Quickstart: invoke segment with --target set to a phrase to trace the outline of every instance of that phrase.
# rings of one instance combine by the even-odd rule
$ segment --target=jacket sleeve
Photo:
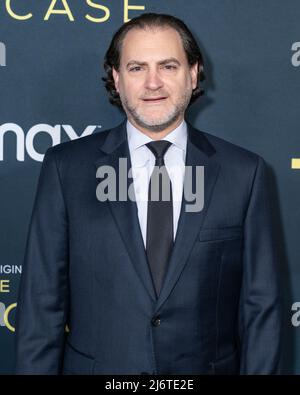
[[[54,150],[50,147],[45,155],[41,170],[28,233],[25,256],[23,263],[16,313],[16,331],[15,335],[16,355],[16,374],[60,374],[64,346],[65,328],[68,312],[68,250],[67,217],[63,194]]]
[[[274,231],[274,227],[272,223],[271,196],[266,177],[266,164],[262,158],[258,156],[258,161],[247,212],[244,224],[243,276],[240,305],[239,327],[240,337],[240,374],[280,374],[280,359],[282,324],[281,292],[279,284],[278,261]]]

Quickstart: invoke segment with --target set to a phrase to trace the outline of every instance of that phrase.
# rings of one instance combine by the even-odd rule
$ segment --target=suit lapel
[[[188,122],[188,135],[186,161],[186,166],[204,166],[204,206],[202,210],[198,212],[188,212],[185,210],[186,204],[191,204],[186,199],[185,194],[183,197],[175,242],[164,283],[158,299],[156,298],[139,224],[136,202],[129,199],[125,201],[108,201],[113,217],[135,269],[145,288],[152,299],[156,304],[155,312],[156,313],[169,296],[186,264],[191,251],[197,236],[202,226],[219,172],[220,166],[217,162],[213,160],[215,149],[201,132],[195,129]],[[96,168],[103,165],[107,166],[111,166],[115,169],[117,184],[119,177],[119,158],[126,158],[127,162],[127,171],[131,168],[131,164],[126,129],[126,120],[121,124],[110,131],[101,147],[101,153],[95,163]],[[195,181],[193,178],[193,191],[195,191]]]
[[[171,257],[169,263],[168,270],[157,302],[155,311],[157,312],[170,294],[186,264],[190,253],[196,238],[202,226],[203,221],[207,212],[209,204],[219,171],[220,165],[212,159],[213,155],[215,151],[213,147],[202,133],[194,128],[188,123],[188,135],[186,161],[186,166],[204,166],[204,206],[202,210],[198,212],[186,212],[185,207],[186,203],[191,203],[186,200],[184,194],[182,200],[181,211],[178,224],[175,242]],[[195,181],[193,176],[193,191],[195,191]]]
[[[117,187],[117,200],[113,201],[107,200],[117,226],[135,269],[151,298],[155,301],[156,297],[148,265],[138,218],[136,202],[129,199],[125,201],[118,201],[118,183],[120,171],[119,170],[119,158],[125,158],[127,161],[127,172],[131,168],[131,164],[126,131],[126,120],[121,125],[110,131],[104,143],[101,147],[102,155],[96,160],[95,164],[96,168],[104,165],[113,167],[116,173]],[[129,179],[130,184],[133,179]]]

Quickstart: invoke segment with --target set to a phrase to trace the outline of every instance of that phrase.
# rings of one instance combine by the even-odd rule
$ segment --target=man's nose
[[[155,90],[159,89],[163,86],[163,82],[157,70],[148,70],[147,75],[146,73],[145,87],[148,89]]]

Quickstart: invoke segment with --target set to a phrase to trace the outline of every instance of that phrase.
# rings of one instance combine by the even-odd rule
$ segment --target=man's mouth
[[[158,102],[160,102],[166,99],[168,97],[158,97],[156,98],[151,98],[143,99],[143,101],[151,103]]]

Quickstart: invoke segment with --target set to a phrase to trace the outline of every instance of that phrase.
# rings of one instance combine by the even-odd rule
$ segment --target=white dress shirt
[[[133,184],[137,206],[139,222],[145,248],[146,248],[147,213],[148,203],[148,188],[150,179],[155,163],[155,155],[145,145],[153,140],[133,126],[131,122],[127,119],[127,135],[132,167],[132,172]],[[177,228],[181,207],[182,198],[185,167],[186,148],[187,142],[187,126],[184,119],[181,124],[163,139],[172,143],[164,156],[164,160],[172,185],[173,213],[173,234],[175,239]]]

